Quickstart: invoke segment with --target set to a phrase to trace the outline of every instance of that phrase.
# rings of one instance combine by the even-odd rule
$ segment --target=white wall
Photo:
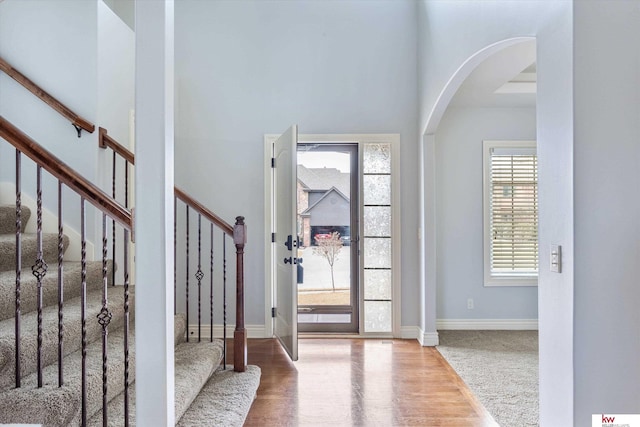
[[[437,319],[537,319],[538,314],[537,297],[537,287],[485,287],[483,283],[483,163],[482,140],[536,140],[536,116],[534,108],[493,108],[449,107],[440,124],[436,138],[437,257]],[[467,309],[467,298],[474,299],[474,310]]]
[[[640,274],[640,201],[639,197],[640,159],[640,2],[592,1],[574,3],[575,129],[575,282],[575,425],[588,425],[591,413],[640,413],[640,332],[640,290],[638,278]]]
[[[135,28],[135,0],[102,0],[115,14],[119,16],[122,21],[131,29],[134,30]]]
[[[19,1],[7,0],[0,3],[0,55],[17,69],[78,114],[96,125],[96,130],[92,135],[84,131],[79,139],[71,123],[6,75],[0,72],[0,113],[47,149],[82,175],[111,194],[111,156],[98,148],[98,126],[107,127],[110,135],[127,145],[129,134],[129,112],[133,107],[134,85],[134,33],[102,1],[44,0]],[[71,228],[79,230],[79,199],[65,190],[65,220],[67,231]],[[0,149],[3,165],[0,171],[0,181],[14,182],[14,150],[2,142]],[[57,211],[57,184],[45,174],[44,206],[53,212]],[[35,197],[35,171],[29,160],[23,161],[23,192]],[[93,216],[94,208],[88,208],[87,213],[88,240],[95,240],[97,213]]]
[[[452,97],[455,90],[446,91],[447,83],[461,67],[459,85],[473,68],[463,66],[468,59],[488,46],[513,37],[535,36],[537,40],[537,63],[538,85],[537,108],[537,133],[539,164],[540,220],[539,226],[541,266],[549,258],[549,244],[555,243],[563,246],[564,259],[563,274],[556,274],[542,268],[539,275],[540,379],[540,421],[542,426],[574,426],[573,395],[573,172],[573,103],[572,2],[506,1],[481,2],[471,1],[423,1],[418,6],[418,39],[420,131],[424,132],[423,169],[425,198],[421,208],[426,231],[433,220],[433,190],[434,138],[437,134],[440,115],[448,103],[447,94]],[[421,324],[427,334],[435,330],[435,307],[436,289],[428,258],[434,246],[434,236],[425,233],[422,264],[424,279],[422,289],[424,313]]]
[[[263,134],[284,132],[291,124],[298,124],[301,133],[401,133],[402,229],[402,325],[417,325],[419,320],[418,293],[418,195],[416,191],[418,180],[416,42],[416,3],[412,1],[342,2],[303,1],[289,2],[267,1],[185,1],[176,2],[176,66],[177,88],[176,153],[176,182],[230,222],[237,215],[245,215],[248,226],[248,245],[246,251],[246,310],[248,325],[264,325],[265,300],[264,241],[269,231],[264,228],[263,161]]]
[[[108,130],[108,135],[133,152],[132,140],[130,142],[130,112],[134,109],[135,51],[135,34],[103,1],[98,1],[97,26],[98,24],[97,75],[98,94],[97,101],[98,125]],[[96,149],[97,163],[96,182],[107,194],[112,195],[113,151],[109,149]],[[116,163],[116,199],[124,206],[125,198],[124,161],[118,156]],[[124,265],[123,252],[123,234],[120,226],[116,226],[116,256],[112,256],[111,241],[109,245],[109,256],[114,258],[117,266]],[[117,268],[115,279],[117,284],[124,283],[123,268]],[[128,179],[133,180],[134,169],[130,168]],[[101,213],[96,212],[96,221],[101,224]],[[108,235],[111,240],[111,221],[108,221]],[[129,190],[129,207],[132,206],[132,191]]]
[[[97,115],[97,1],[51,0],[6,0],[0,3],[0,55],[16,68],[79,115],[95,124]],[[96,160],[97,132],[90,134],[83,130],[81,139],[77,137],[76,131],[68,121],[5,74],[0,72],[0,114],[36,141],[92,182],[97,182]],[[4,163],[0,175],[0,180],[14,182],[15,174],[13,165],[14,149],[4,142],[0,144],[0,157]],[[79,199],[65,193],[65,223],[79,231]],[[44,175],[44,206],[53,212],[57,211],[57,182]],[[26,158],[23,162],[23,191],[35,198],[35,168]],[[89,239],[92,240],[95,230],[89,213],[89,222],[87,226]]]
[[[112,11],[101,0],[98,4],[98,66],[97,70],[98,88],[98,121],[100,126],[107,129],[109,135],[126,147],[130,149],[130,135],[129,120],[130,112],[134,107],[135,47],[135,33]],[[102,173],[105,166],[101,165],[99,174],[105,177],[106,175]],[[111,156],[101,155],[100,158],[109,157],[109,166]],[[110,152],[99,150],[102,154]]]
[[[34,0],[30,1],[6,0],[0,3],[0,50],[2,57],[24,74],[78,114],[95,123],[97,111],[97,28],[96,24],[97,2],[79,2],[71,0]],[[0,72],[0,113],[46,148],[55,153],[71,166],[90,179],[95,178],[95,146],[97,142],[97,133],[91,134],[84,132],[79,140],[75,130],[68,121],[21,86],[4,74]]]

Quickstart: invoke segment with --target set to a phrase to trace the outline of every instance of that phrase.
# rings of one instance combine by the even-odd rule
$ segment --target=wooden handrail
[[[108,135],[106,129],[102,127],[99,127],[99,147],[105,149],[110,148],[122,157],[129,163],[133,165],[135,164],[135,158],[133,153],[129,150],[120,144]]]
[[[207,208],[185,192],[177,187],[174,188],[175,196],[192,207],[193,208],[207,219],[219,227],[228,235],[233,236],[233,226],[228,223]],[[130,164],[135,165],[135,154],[109,136],[105,128],[99,127],[99,146],[104,149],[109,148],[125,159]]]
[[[78,132],[78,136],[80,136],[80,128],[90,133],[93,133],[95,129],[94,125],[71,110],[20,72],[11,66],[10,64],[0,57],[0,70],[4,72],[9,76],[47,104],[72,123]]]
[[[107,214],[129,230],[133,230],[132,214],[115,200],[48,151],[33,140],[0,115],[0,136],[21,152],[48,171],[52,175],[88,201],[103,212]]]
[[[245,372],[247,364],[247,334],[245,325],[244,300],[244,249],[246,242],[246,227],[243,216],[238,216],[233,227],[199,202],[179,188],[174,186],[174,195],[188,206],[193,209],[213,224],[222,229],[225,234],[232,237],[236,250],[236,323],[234,333],[234,371],[239,372]],[[128,164],[135,165],[135,154],[109,136],[106,129],[99,127],[99,146],[104,149],[109,148],[122,157]],[[189,323],[188,292],[188,279],[187,282],[187,323]],[[188,235],[187,231],[187,265],[189,264]],[[115,197],[115,156],[114,159],[114,182],[114,199]],[[226,315],[225,313],[224,333],[223,337],[226,338]],[[174,292],[177,292],[176,283],[174,276]],[[174,239],[176,230],[174,222]],[[187,216],[187,230],[189,225]],[[197,336],[200,340],[200,331]],[[211,254],[213,259],[213,248]],[[198,249],[200,253],[200,244]],[[200,317],[198,322],[200,326]]]
[[[174,188],[175,196],[187,204],[192,208],[223,230],[227,234],[230,236],[234,236],[234,227],[229,224],[193,198],[177,187]]]

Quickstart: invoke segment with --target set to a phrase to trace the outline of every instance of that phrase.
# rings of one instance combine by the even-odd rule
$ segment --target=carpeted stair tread
[[[179,313],[174,315],[174,347],[181,343],[185,341],[187,327],[186,322],[186,317],[183,313]]]
[[[179,420],[195,399],[201,389],[219,365],[223,355],[223,342],[217,339],[212,342],[188,343],[182,343],[177,346],[175,350],[175,414],[176,420]]]
[[[15,314],[15,271],[0,272],[0,320],[13,318]],[[37,309],[37,281],[30,268],[21,270],[21,291],[20,296],[22,315]],[[81,287],[81,262],[63,262],[64,299],[69,300],[80,295]],[[58,264],[50,264],[47,273],[43,279],[43,306],[58,305]],[[102,261],[87,262],[86,272],[87,291],[102,289]],[[112,281],[113,261],[107,260],[107,278],[109,286]]]
[[[14,319],[7,319],[0,322],[0,391],[15,386],[15,352]],[[21,316],[21,366],[22,378],[36,371],[37,327],[37,311]],[[80,311],[81,297],[66,300],[64,306],[64,353],[69,354],[81,348],[81,318]],[[56,364],[58,356],[58,305],[46,307],[43,311],[43,334],[42,355],[43,365]],[[87,306],[86,317],[87,341],[92,342],[101,338],[102,334],[102,329],[96,318],[102,307],[101,296],[102,291],[98,290],[87,294]],[[110,330],[114,330],[122,324],[124,316],[124,299],[122,287],[108,287],[109,309],[113,316],[110,325]],[[133,290],[132,286],[129,300],[130,308],[134,305]]]
[[[16,208],[15,204],[13,205],[0,205],[0,234],[15,233],[16,227]],[[23,205],[21,208],[21,219],[22,231],[23,231],[31,215],[31,210],[27,207]]]
[[[197,396],[200,390],[219,365],[222,358],[223,345],[221,340],[214,340],[213,342],[189,343],[183,343],[177,346],[175,352],[175,416],[178,420],[186,411]],[[108,416],[108,426],[113,427],[123,426],[124,412],[123,393],[109,403]],[[135,426],[135,385],[131,385],[129,393],[130,397],[130,412],[129,426]],[[88,426],[97,427],[102,425],[102,413],[98,412],[89,420]]]
[[[16,243],[15,234],[0,234],[0,271],[15,270],[16,262],[15,263]],[[33,233],[21,233],[22,258],[21,262],[23,268],[29,268],[34,264],[37,257],[37,235]],[[43,233],[42,237],[43,257],[48,265],[58,262],[58,235],[50,233]],[[69,241],[68,236],[63,236],[63,252],[68,247]]]
[[[232,366],[225,370],[220,369],[215,372],[177,424],[178,427],[205,427],[214,426],[239,427],[243,425],[255,397],[260,382],[261,370],[258,366],[248,365],[245,372],[241,373],[234,372]]]
[[[0,423],[12,423],[41,424],[45,427],[56,426],[79,425],[81,417],[81,369],[82,351],[80,350],[65,357],[65,385],[59,389],[57,385],[57,365],[50,365],[44,369],[45,386],[40,389],[36,388],[36,374],[23,378],[23,387],[0,392]],[[89,345],[87,349],[87,411],[88,417],[102,409],[102,344],[100,340]],[[122,328],[108,334],[108,359],[107,364],[108,386],[108,398],[111,399],[122,392],[124,381],[124,354],[123,350],[124,334]],[[129,338],[129,377],[132,382],[135,375],[135,339],[134,328],[131,326]]]

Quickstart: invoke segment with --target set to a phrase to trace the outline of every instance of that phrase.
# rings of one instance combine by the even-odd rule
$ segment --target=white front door
[[[273,148],[273,155],[274,209],[275,222],[274,226],[275,238],[271,245],[275,245],[275,281],[276,285],[275,294],[275,318],[274,333],[294,362],[298,358],[297,319],[297,241],[297,193],[296,189],[297,137],[297,126],[293,125],[275,141]]]

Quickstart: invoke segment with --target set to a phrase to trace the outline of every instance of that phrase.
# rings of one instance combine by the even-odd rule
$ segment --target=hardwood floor
[[[249,339],[248,362],[262,368],[261,383],[244,426],[458,426],[462,427],[498,426],[434,347],[422,347],[414,340],[352,339],[334,338],[330,339],[300,339],[299,344],[299,361],[292,363],[275,339]]]

